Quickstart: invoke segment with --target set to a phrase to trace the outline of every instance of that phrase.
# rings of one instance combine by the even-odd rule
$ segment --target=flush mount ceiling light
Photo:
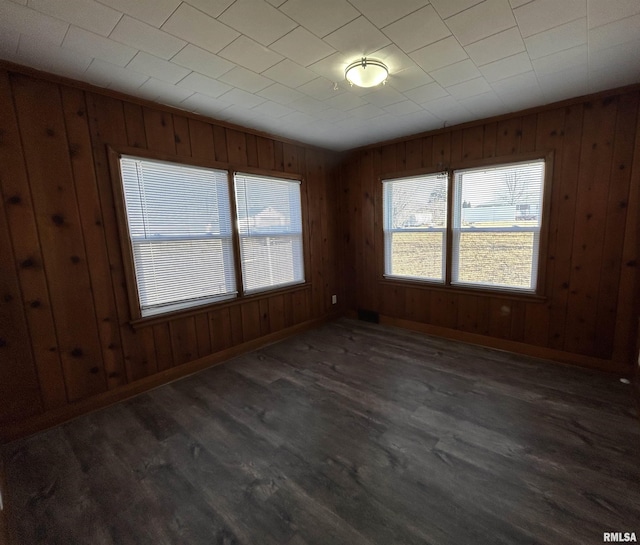
[[[364,57],[360,60],[352,63],[345,69],[345,78],[349,81],[351,85],[356,85],[360,87],[367,88],[375,86],[386,81],[389,73],[387,66],[380,61]]]

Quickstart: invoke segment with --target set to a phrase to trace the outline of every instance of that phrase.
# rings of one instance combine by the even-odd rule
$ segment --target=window
[[[427,175],[383,181],[383,219],[385,246],[385,276],[434,282],[454,286],[512,290],[536,293],[545,168],[543,159],[491,166],[453,170],[447,174]]]
[[[129,237],[133,258],[140,312],[143,317],[230,298],[236,296],[231,215],[229,201],[227,172],[132,157],[121,156],[120,165]]]
[[[385,248],[385,274],[391,276],[420,279],[443,282],[445,278],[447,209],[447,179],[445,175],[438,174],[383,181],[384,218],[383,216]]]
[[[242,173],[231,174],[225,170],[125,155],[111,150],[113,171],[120,173],[120,180],[114,185],[122,237],[123,255],[132,257],[125,260],[131,312],[134,319],[145,318],[304,283],[304,262],[301,193],[301,182],[297,180]]]
[[[300,183],[296,181],[238,173],[235,173],[235,190],[244,294],[249,294],[268,289],[304,282],[304,266],[303,261]]]

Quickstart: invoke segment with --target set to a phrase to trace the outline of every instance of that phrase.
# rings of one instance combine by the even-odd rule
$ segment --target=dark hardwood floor
[[[4,447],[12,525],[19,544],[252,544],[261,545],[528,544],[585,545],[603,543],[603,531],[640,532],[640,432],[630,388],[615,377],[359,322],[340,320],[58,427]]]

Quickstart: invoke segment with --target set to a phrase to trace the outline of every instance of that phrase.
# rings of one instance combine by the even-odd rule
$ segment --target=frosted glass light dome
[[[364,57],[360,60],[352,63],[345,69],[345,77],[352,85],[356,85],[360,87],[367,88],[378,85],[386,80],[389,72],[387,66],[380,61]]]

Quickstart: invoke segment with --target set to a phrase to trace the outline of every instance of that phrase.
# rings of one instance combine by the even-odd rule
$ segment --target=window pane
[[[235,177],[235,185],[244,292],[249,293],[284,285],[304,282],[304,262],[302,244],[302,226],[300,192],[300,183],[296,181],[237,173]]]
[[[227,173],[222,171],[122,156],[120,162],[129,234],[131,239],[141,315],[145,316],[201,304],[234,296],[236,292],[231,235],[231,220]]]
[[[383,181],[383,220],[385,235],[385,274],[389,276],[409,277],[442,282],[444,278],[445,233],[447,221],[447,179],[445,175],[436,174]]]
[[[397,276],[403,276],[438,280],[442,278],[445,233],[436,231],[432,232],[425,231],[423,232],[394,232],[388,234],[390,245],[391,262],[388,273]]]
[[[452,283],[473,284],[520,289],[535,291],[538,260],[539,233],[541,222],[544,174],[544,160],[537,160],[494,167],[460,170],[455,172],[455,195],[454,206]]]
[[[531,232],[483,232],[475,233],[464,230],[460,235],[458,267],[458,282],[530,289],[531,281],[535,246],[537,237]]]

